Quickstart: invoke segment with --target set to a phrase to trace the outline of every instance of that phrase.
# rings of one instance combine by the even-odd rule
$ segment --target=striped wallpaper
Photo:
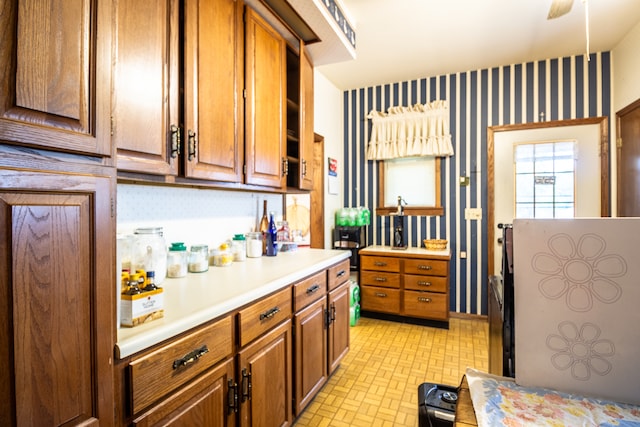
[[[610,116],[612,108],[611,56],[609,52],[591,54],[589,60],[583,55],[545,60],[445,75],[344,91],[344,156],[345,160],[344,207],[367,206],[373,213],[377,204],[377,163],[364,158],[371,125],[365,116],[372,110],[383,111],[392,106],[406,106],[441,99],[448,100],[450,108],[450,123],[455,156],[443,159],[441,172],[442,204],[445,210],[444,216],[413,216],[408,218],[408,237],[410,246],[419,246],[424,238],[448,238],[452,252],[451,269],[451,311],[472,314],[487,314],[487,225],[486,220],[487,198],[487,126],[605,116]],[[391,232],[389,217],[373,216],[368,232],[368,244],[390,245]],[[465,220],[464,213],[466,207],[483,209],[483,220]],[[460,176],[470,176],[470,186],[458,186]],[[467,251],[467,259],[460,259],[460,251]]]

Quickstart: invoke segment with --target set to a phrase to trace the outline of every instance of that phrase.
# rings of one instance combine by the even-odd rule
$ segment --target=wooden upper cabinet
[[[111,156],[110,129],[111,51],[111,1],[71,0],[60,1],[46,0],[7,0],[0,4],[0,99],[0,140],[7,143],[101,156]]]
[[[301,46],[300,61],[300,130],[300,164],[299,189],[310,190],[313,188],[313,170],[314,164],[313,160],[314,128],[314,76],[313,63],[304,46]]]
[[[120,1],[116,2],[117,53],[114,68],[113,119],[113,139],[117,149],[117,165],[119,170],[162,175],[176,175],[178,171],[179,81],[179,0]]]
[[[49,426],[96,425],[114,425],[114,397],[112,363],[115,338],[114,320],[115,250],[115,220],[112,215],[112,194],[115,180],[110,176],[88,175],[5,169],[0,168],[0,323],[0,413],[0,426],[45,425]]]
[[[247,6],[245,16],[245,85],[246,89],[245,110],[245,154],[246,170],[245,183],[285,189],[286,183],[286,172],[285,168],[286,150],[284,126],[286,110],[285,100],[286,92],[286,43],[282,36],[277,32],[261,17]]]
[[[185,147],[185,173],[186,177],[236,183],[242,182],[242,169],[244,158],[243,133],[243,112],[242,89],[244,69],[243,64],[243,2],[232,0],[186,0],[185,5],[185,29],[184,100],[185,131],[183,136]]]

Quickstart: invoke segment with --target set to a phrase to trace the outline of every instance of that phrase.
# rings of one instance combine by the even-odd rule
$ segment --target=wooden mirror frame
[[[441,192],[441,169],[442,157],[436,157],[435,166],[435,196],[436,206],[416,206],[408,205],[404,207],[404,212],[406,216],[440,216],[444,215],[444,208],[442,207]],[[384,159],[378,162],[378,207],[376,207],[376,215],[383,216],[392,214],[397,211],[397,206],[383,206],[384,202],[385,175],[384,170]]]

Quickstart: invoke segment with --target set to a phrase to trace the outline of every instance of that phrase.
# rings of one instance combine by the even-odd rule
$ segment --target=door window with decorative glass
[[[514,149],[515,197],[515,218],[573,218],[575,214],[575,184],[576,152],[577,144],[575,140],[567,141],[542,142],[515,144]]]

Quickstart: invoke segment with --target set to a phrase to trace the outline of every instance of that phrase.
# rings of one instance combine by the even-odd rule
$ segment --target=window
[[[379,162],[379,189],[378,206],[376,210],[377,215],[388,215],[397,211],[398,196],[402,197],[408,204],[403,208],[406,215],[443,215],[444,211],[441,206],[440,193],[440,173],[441,157],[424,156],[422,157],[410,157],[384,160]]]
[[[576,141],[561,141],[557,142],[549,142],[518,144],[514,145],[515,181],[515,218],[573,218],[575,214],[575,151],[577,146]]]

